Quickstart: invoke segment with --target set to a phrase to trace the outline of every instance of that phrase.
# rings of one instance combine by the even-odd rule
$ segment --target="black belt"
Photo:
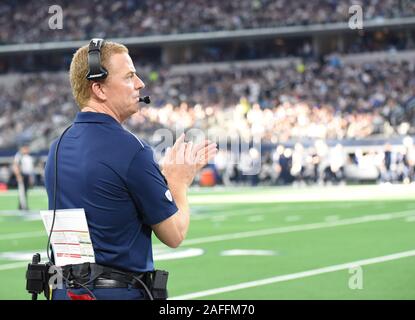
[[[110,267],[94,263],[84,263],[80,264],[63,266],[62,269],[63,277],[68,288],[79,288],[91,285],[95,288],[128,288],[128,287],[144,289],[151,300],[155,299],[160,300],[165,300],[167,297],[167,287],[168,271],[158,270],[143,272],[132,272],[120,270]]]
[[[140,280],[149,286],[148,280],[150,280],[150,272],[139,273],[135,273],[118,270],[113,268],[96,264],[84,263],[86,264],[72,265],[62,267],[65,281],[68,287],[73,287],[78,288],[83,286],[79,284],[92,284],[97,288],[126,288],[130,286],[134,288],[142,288],[142,284],[136,279]]]
[[[128,284],[124,282],[111,279],[99,278],[94,281],[94,288],[100,289],[101,288],[127,288],[130,286],[133,288],[138,288],[142,289],[142,286],[137,283],[132,284]]]

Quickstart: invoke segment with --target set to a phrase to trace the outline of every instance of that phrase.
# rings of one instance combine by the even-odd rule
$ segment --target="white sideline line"
[[[277,189],[273,192],[259,193],[261,192],[228,194],[211,194],[199,195],[195,194],[189,197],[189,202],[191,205],[198,204],[208,204],[212,203],[219,204],[226,204],[235,203],[242,204],[247,203],[251,204],[256,203],[275,203],[304,202],[339,201],[346,201],[350,202],[361,201],[379,201],[380,195],[383,200],[412,200],[415,192],[415,185],[396,185],[388,186],[378,185],[376,186],[353,187],[343,186],[327,188],[329,187],[301,189]]]
[[[185,240],[181,246],[198,244],[229,240],[262,236],[309,230],[313,230],[348,225],[363,223],[368,222],[382,221],[401,218],[415,215],[415,210],[407,210],[393,213],[378,214],[370,215],[354,218],[322,222],[307,224],[294,225],[290,226],[265,229],[243,232],[218,235]],[[164,245],[160,244],[153,247],[164,247]]]
[[[191,293],[170,298],[170,300],[183,300],[192,299],[214,295],[248,288],[271,284],[286,281],[303,278],[346,269],[349,269],[353,267],[373,264],[395,260],[407,257],[415,256],[415,249],[410,251],[407,251],[384,256],[377,257],[340,264],[296,273],[277,276],[254,281],[246,282],[228,286],[212,289]]]

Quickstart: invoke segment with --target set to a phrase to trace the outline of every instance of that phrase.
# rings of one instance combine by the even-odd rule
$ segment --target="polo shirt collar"
[[[117,120],[114,119],[114,118],[107,114],[95,112],[78,112],[75,118],[74,122],[77,123],[102,123],[115,124],[120,125]]]

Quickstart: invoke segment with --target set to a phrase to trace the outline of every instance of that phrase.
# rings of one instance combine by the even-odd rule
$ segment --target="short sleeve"
[[[141,213],[144,223],[148,225],[153,225],[161,222],[169,217],[178,211],[177,207],[168,188],[166,181],[160,170],[159,165],[155,162],[152,149],[148,146],[146,146],[137,152],[131,162],[128,169],[126,179],[127,185],[135,203],[141,209]]]
[[[22,158],[22,156],[19,151],[17,154],[16,152],[14,159],[14,163],[20,165],[21,160]]]

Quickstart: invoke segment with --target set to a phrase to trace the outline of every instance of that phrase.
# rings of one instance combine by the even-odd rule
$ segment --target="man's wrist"
[[[187,191],[188,187],[187,184],[183,183],[168,183],[168,186],[170,190],[173,194],[182,195],[187,195]]]

